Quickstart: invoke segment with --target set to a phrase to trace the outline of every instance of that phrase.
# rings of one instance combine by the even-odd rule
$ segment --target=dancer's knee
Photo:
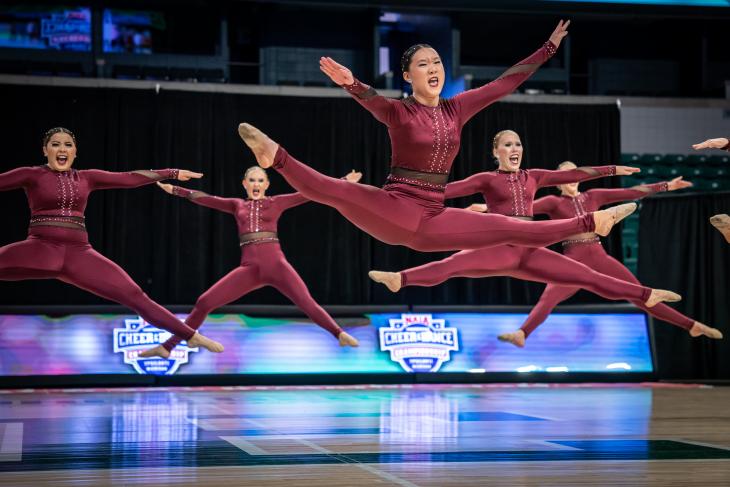
[[[207,312],[211,310],[216,306],[214,297],[214,293],[206,292],[200,296],[197,300],[195,304],[195,309]]]

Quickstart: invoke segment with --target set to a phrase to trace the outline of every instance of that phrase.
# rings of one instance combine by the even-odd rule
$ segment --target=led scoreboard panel
[[[204,327],[205,335],[224,343],[225,353],[216,354],[183,345],[177,347],[169,359],[141,359],[137,353],[165,341],[170,335],[134,315],[75,315],[59,318],[37,315],[0,315],[0,376],[91,374],[263,374],[487,372],[653,372],[649,333],[645,315],[637,313],[595,314],[554,314],[530,337],[526,347],[522,350],[496,339],[499,334],[517,329],[526,318],[526,314],[468,313],[408,313],[404,314],[372,314],[365,318],[338,320],[346,330],[360,341],[360,348],[343,348],[325,331],[309,322],[292,319],[255,318],[239,314],[211,314]]]

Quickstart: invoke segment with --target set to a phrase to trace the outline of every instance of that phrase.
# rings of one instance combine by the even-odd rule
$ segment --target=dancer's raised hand
[[[727,146],[730,142],[729,138],[716,138],[712,139],[709,139],[697,144],[692,145],[693,149],[697,150],[714,148],[715,149],[721,149]]]
[[[693,186],[693,182],[683,180],[682,175],[673,179],[667,183],[668,191],[673,191],[681,189],[688,188]]]
[[[362,176],[362,173],[358,171],[352,170],[351,172],[344,176],[344,177],[348,182],[357,183],[361,180]]]
[[[354,78],[351,71],[343,65],[341,65],[329,57],[320,57],[320,70],[324,73],[337,85],[350,85],[354,83]]]
[[[566,21],[560,20],[557,26],[551,35],[549,39],[557,48],[561,44],[562,39],[568,35],[567,29],[570,24],[570,20]]]
[[[191,171],[181,169],[178,173],[178,177],[177,179],[181,181],[187,181],[191,179],[198,179],[203,177],[203,175],[204,174]]]
[[[170,194],[174,194],[173,193],[174,186],[170,184],[158,182],[156,184],[164,191]]]
[[[620,176],[624,176],[629,175],[640,172],[642,170],[639,168],[627,166],[616,166],[616,175]]]
[[[488,212],[488,208],[486,204],[480,204],[474,203],[467,207],[466,209],[470,211],[479,212],[485,213]]]

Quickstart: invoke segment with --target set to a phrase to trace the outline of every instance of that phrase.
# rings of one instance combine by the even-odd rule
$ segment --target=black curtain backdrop
[[[684,330],[659,321],[655,324],[655,336],[660,377],[671,379],[730,379],[730,308],[728,304],[730,284],[730,246],[708,220],[713,214],[730,212],[730,193],[665,195],[644,200],[640,215],[639,278],[645,285],[670,289],[682,294],[684,300],[671,306],[691,317],[723,331],[725,339],[720,341],[703,338],[691,339]]]
[[[74,167],[122,171],[146,168],[180,167],[206,173],[203,179],[181,185],[228,197],[243,196],[240,181],[245,168],[256,163],[236,133],[240,121],[251,121],[285,146],[291,154],[326,174],[339,177],[354,167],[364,172],[364,182],[380,186],[387,175],[390,149],[386,128],[349,98],[315,98],[99,88],[3,86],[0,95],[3,112],[0,127],[5,142],[0,172],[20,166],[43,164],[40,136],[50,127],[63,125],[75,131],[78,141],[78,158]],[[86,214],[91,245],[122,266],[154,300],[167,304],[192,304],[201,293],[240,262],[235,223],[231,217],[169,195],[152,185],[138,189],[100,191],[91,196]],[[278,227],[285,254],[307,283],[315,299],[324,304],[533,304],[544,286],[505,278],[483,279],[456,279],[435,289],[410,288],[396,295],[369,281],[366,274],[369,269],[398,270],[443,257],[443,253],[426,254],[383,244],[362,233],[331,208],[312,203],[286,212]],[[490,142],[497,131],[510,128],[520,133],[526,149],[523,166],[550,168],[567,159],[586,165],[618,163],[620,153],[619,112],[615,105],[568,105],[525,103],[497,103],[475,117],[464,129],[461,154],[455,162],[453,177],[459,179],[480,171],[494,169]],[[0,282],[0,304],[97,304],[105,301],[60,282],[52,281]],[[6,210],[0,245],[25,239],[29,212],[22,191],[0,192],[0,204]],[[269,288],[253,292],[238,303],[265,304],[287,303],[285,298]],[[281,177],[271,170],[271,195],[293,191]],[[607,245],[614,255],[620,251],[619,232],[614,231]],[[586,183],[585,187],[617,185],[617,178]],[[582,292],[577,301],[599,301],[597,297]],[[453,202],[459,207],[481,199],[476,197]]]

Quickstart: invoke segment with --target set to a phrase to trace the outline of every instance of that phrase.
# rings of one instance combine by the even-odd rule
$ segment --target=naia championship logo
[[[450,351],[459,351],[458,336],[458,329],[451,327],[447,327],[444,319],[433,319],[431,314],[402,314],[400,319],[389,319],[389,327],[383,327],[379,328],[380,347],[381,351],[390,351],[391,360],[399,363],[406,372],[437,372],[444,363],[450,360]]]
[[[124,353],[124,363],[129,364],[140,374],[171,375],[175,373],[182,364],[188,363],[190,352],[197,352],[199,348],[189,348],[184,340],[172,352],[168,359],[159,357],[143,358],[138,356],[139,352],[163,343],[172,336],[168,331],[162,330],[148,323],[140,317],[125,320],[125,328],[114,328],[114,353]]]

